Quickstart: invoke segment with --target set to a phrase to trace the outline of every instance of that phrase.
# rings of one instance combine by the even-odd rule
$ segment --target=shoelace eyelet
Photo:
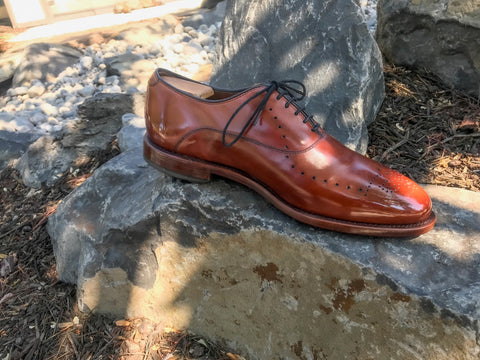
[[[268,100],[275,90],[279,93],[276,97],[277,101],[284,97],[286,98],[285,108],[289,107],[291,103],[294,103],[296,108],[295,115],[297,115],[304,110],[304,107],[298,108],[297,101],[301,101],[305,96],[306,91],[304,86],[301,82],[294,80],[285,80],[281,82],[272,81],[269,85],[255,93],[240,105],[234,112],[223,129],[222,136],[222,142],[225,147],[231,147],[238,141],[241,139],[251,125],[256,123],[260,117],[262,112],[266,107]],[[233,120],[243,107],[256,98],[262,96],[260,95],[265,94],[261,101],[249,119],[244,124],[242,128],[238,134],[236,134],[233,140],[229,142],[226,141],[227,135],[234,135],[232,134],[228,134],[228,129]],[[309,122],[312,126],[311,131],[316,133],[320,126],[321,125],[314,121],[312,115],[306,115],[306,117],[303,121],[303,123]],[[291,83],[299,85],[301,89],[295,88],[288,84]],[[273,111],[272,107],[267,109]],[[284,148],[288,149],[287,144]]]

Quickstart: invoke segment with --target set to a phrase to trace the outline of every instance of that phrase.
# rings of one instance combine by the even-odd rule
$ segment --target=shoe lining
[[[206,99],[214,95],[214,91],[213,88],[207,85],[197,83],[188,81],[189,80],[184,80],[179,78],[167,76],[162,76],[163,80],[172,86],[182,91],[197,97],[201,98]]]

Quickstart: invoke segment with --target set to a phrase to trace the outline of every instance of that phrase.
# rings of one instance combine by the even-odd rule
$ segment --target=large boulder
[[[348,146],[362,153],[366,151],[368,139],[367,126],[374,118],[384,98],[384,86],[381,54],[369,31],[361,9],[355,0],[238,0],[228,2],[217,46],[217,54],[211,83],[222,87],[239,88],[263,81],[293,79],[305,83],[308,95],[305,102],[308,110],[326,131]]]
[[[430,186],[425,187],[432,197],[439,222],[431,232],[413,239],[375,239],[320,230],[297,222],[276,210],[255,193],[238,184],[220,179],[204,184],[194,184],[174,179],[155,170],[143,161],[141,148],[134,148],[109,161],[63,201],[49,219],[48,230],[52,240],[60,279],[78,286],[79,309],[114,314],[119,317],[145,317],[178,328],[185,328],[222,342],[250,359],[371,359],[477,359],[480,354],[478,327],[480,316],[480,194],[461,190]]]
[[[396,64],[428,69],[437,75],[447,84],[467,92],[476,97],[480,96],[480,1],[476,0],[459,1],[455,0],[380,0],[378,4],[378,16],[377,39],[380,49],[388,60]]]

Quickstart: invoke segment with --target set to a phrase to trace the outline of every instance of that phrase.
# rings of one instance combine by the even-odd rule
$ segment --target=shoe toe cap
[[[385,203],[388,211],[398,224],[410,224],[423,222],[429,218],[432,211],[432,205],[430,197],[422,187],[412,180],[405,176],[393,170],[388,169],[384,177],[384,185],[379,188],[385,198]]]

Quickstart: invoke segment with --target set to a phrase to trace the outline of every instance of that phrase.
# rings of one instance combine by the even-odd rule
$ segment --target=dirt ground
[[[46,228],[47,219],[62,199],[91,175],[95,169],[119,153],[116,140],[106,150],[91,155],[89,162],[67,174],[52,188],[33,190],[26,187],[15,170],[7,167],[0,174],[0,358],[5,359],[203,359],[219,359],[242,360],[240,356],[199,336],[154,324],[145,319],[117,319],[99,315],[80,313],[76,306],[75,286],[58,282],[53,252]],[[434,76],[423,71],[415,71],[386,64],[384,68],[386,87],[386,98],[376,120],[369,127],[370,143],[367,155],[403,173],[419,182],[463,188],[480,192],[480,101],[445,86]]]

